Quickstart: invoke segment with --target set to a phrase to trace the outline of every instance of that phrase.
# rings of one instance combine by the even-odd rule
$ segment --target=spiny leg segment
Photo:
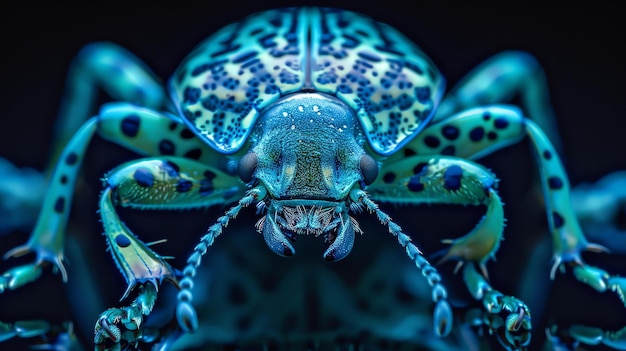
[[[143,317],[149,315],[154,305],[159,284],[165,279],[177,284],[175,273],[163,257],[153,251],[145,244],[134,236],[117,215],[114,205],[142,209],[181,209],[205,207],[219,203],[230,202],[240,191],[238,180],[218,170],[188,159],[172,156],[144,159],[123,165],[114,170],[105,180],[106,187],[101,196],[100,212],[108,247],[118,268],[126,279],[127,287],[122,299],[126,298],[135,287],[139,286],[138,296],[129,306],[109,309],[102,313],[95,328],[95,344],[102,344],[108,336],[115,343],[120,342],[121,328],[131,334],[123,340],[136,341],[141,335],[139,329],[142,323]]]
[[[134,200],[147,209],[146,196],[152,188],[152,198],[161,200],[155,208],[167,208],[168,198],[163,198],[164,194],[171,194],[173,188],[180,195],[168,199],[174,199],[169,208],[189,208],[227,202],[230,196],[236,198],[242,185],[236,178],[221,172],[227,160],[203,143],[178,121],[152,110],[127,103],[112,103],[103,106],[99,114],[86,122],[70,141],[61,154],[58,163],[50,177],[50,185],[36,225],[27,244],[9,251],[4,257],[18,256],[31,252],[36,253],[37,258],[34,263],[17,267],[5,273],[4,278],[8,283],[6,288],[15,289],[40,277],[44,265],[51,264],[62,272],[64,281],[68,278],[63,265],[63,243],[65,239],[65,231],[75,185],[86,150],[93,136],[97,133],[104,138],[141,154],[162,155],[163,159],[129,165],[124,166],[109,177],[109,189],[104,191],[101,204],[105,233],[129,233],[123,236],[109,237],[110,245],[119,248],[119,244],[135,243],[126,251],[137,250],[136,258],[128,260],[134,262],[134,267],[145,267],[144,263],[136,264],[147,257],[152,269],[163,269],[163,276],[172,277],[171,271],[159,255],[154,253],[144,244],[137,240],[119,220],[113,209],[113,204],[132,205]],[[150,187],[150,183],[157,184],[164,190],[159,178],[168,175],[169,191],[160,191]],[[142,306],[150,306],[140,303],[133,306],[126,315],[135,317],[146,311]],[[139,301],[150,301],[150,288],[140,288]],[[125,266],[117,262],[118,266],[126,276],[130,289],[135,276],[123,270]],[[202,204],[189,204],[189,193],[206,194],[193,200]],[[194,163],[189,174],[181,177],[180,170],[186,172],[186,162]],[[104,328],[106,333],[115,341],[115,327]],[[110,312],[107,324],[116,325],[115,312]],[[128,198],[119,198],[119,194],[124,194]],[[169,160],[173,155],[181,158]],[[131,168],[138,173],[130,173]]]
[[[88,120],[74,136],[60,155],[60,160],[50,177],[50,184],[35,227],[27,243],[6,253],[5,258],[23,255],[33,251],[38,255],[35,263],[18,267],[4,274],[9,274],[7,288],[14,289],[34,280],[41,274],[41,269],[47,262],[62,272],[63,280],[68,280],[63,263],[63,243],[65,239],[65,230],[72,200],[72,195],[87,148],[95,133],[97,133],[104,138],[144,155],[173,155],[197,160],[211,167],[219,168],[225,164],[224,158],[199,140],[186,128],[180,122],[173,120],[168,116],[149,109],[126,103],[112,103],[103,106],[99,115]]]
[[[472,230],[461,238],[443,241],[452,245],[440,261],[459,260],[457,271],[465,264],[465,270],[475,270],[476,264],[486,277],[486,262],[496,253],[501,240],[504,227],[503,205],[495,189],[497,182],[494,175],[479,165],[467,160],[446,156],[410,156],[403,160],[384,165],[382,175],[369,189],[372,197],[381,201],[417,204],[423,203],[432,204],[439,203],[444,204],[483,205],[487,207],[486,214]],[[489,286],[489,294],[485,293],[486,280],[482,277],[470,279],[466,279],[466,284],[475,299],[481,301],[488,317],[493,319],[495,314],[505,313],[505,318],[514,321],[502,331],[510,339],[523,343],[519,338],[518,331],[520,327],[530,330],[529,312],[526,304],[514,297],[505,295]],[[507,307],[513,300],[521,311]],[[488,326],[494,329],[501,329],[503,323]]]
[[[482,301],[484,310],[476,315],[473,320],[469,321],[472,326],[485,325],[491,331],[495,331],[501,344],[508,350],[519,350],[524,347],[528,346],[531,340],[531,315],[525,303],[513,296],[507,296],[496,290],[490,285],[483,275],[478,272],[473,264],[467,264],[463,270],[463,279],[471,295],[477,300]]]
[[[588,242],[579,224],[572,206],[569,181],[557,151],[540,128],[532,121],[524,117],[517,107],[505,105],[495,105],[474,108],[454,115],[429,126],[399,153],[406,155],[434,155],[441,154],[471,159],[479,158],[513,143],[517,142],[526,137],[530,139],[538,165],[550,231],[552,235],[554,262],[550,274],[553,279],[558,267],[572,266],[574,274],[578,280],[601,292],[609,290],[615,291],[621,298],[626,293],[626,279],[614,276],[600,268],[588,265],[581,259],[581,251],[588,250],[598,252],[607,251],[604,247]],[[393,163],[385,164],[381,171],[384,178],[386,174],[394,174]],[[402,194],[398,198],[401,202]],[[622,299],[626,306],[626,300]]]
[[[22,255],[32,251],[37,252],[37,261],[33,264],[23,265],[5,272],[0,280],[0,292],[7,289],[15,289],[37,279],[41,274],[41,268],[46,263],[50,263],[61,271],[64,281],[68,278],[62,263],[64,234],[68,211],[71,204],[71,196],[87,145],[99,123],[91,121],[80,127],[84,120],[93,114],[98,97],[97,93],[101,88],[114,99],[127,101],[149,108],[163,108],[169,104],[165,90],[159,80],[142,61],[128,51],[113,43],[101,42],[91,44],[83,48],[73,61],[69,69],[64,97],[54,132],[52,152],[46,172],[52,173],[49,177],[49,190],[46,194],[34,229],[26,245],[16,248],[5,254],[4,258]],[[125,134],[124,126],[130,124],[132,133],[132,117],[129,123],[124,123],[99,134],[112,139]],[[151,150],[144,150],[148,154],[159,155]],[[105,120],[108,113],[100,113]],[[117,124],[113,122],[100,124]]]
[[[93,115],[97,104],[98,91],[102,89],[115,100],[127,101],[150,108],[166,108],[170,102],[164,88],[159,80],[144,63],[130,52],[115,44],[106,42],[88,44],[75,57],[68,71],[64,95],[58,117],[54,126],[52,147],[45,171],[35,179],[20,178],[16,180],[29,188],[31,203],[23,202],[34,208],[23,208],[23,213],[39,212],[36,227],[27,245],[9,252],[5,257],[16,256],[29,252],[29,246],[37,251],[38,257],[36,263],[19,266],[4,272],[0,278],[0,294],[5,290],[12,290],[38,279],[42,273],[42,265],[51,261],[61,272],[65,281],[66,273],[61,263],[63,257],[62,253],[63,235],[58,236],[40,226],[49,219],[58,222],[62,228],[67,219],[48,214],[53,205],[57,209],[64,206],[57,198],[51,199],[56,203],[50,204],[51,198],[46,192],[33,189],[31,183],[35,180],[50,178],[48,181],[54,182],[54,176],[49,176],[56,168],[57,163],[65,157],[61,153],[74,134],[78,132],[85,119]],[[14,225],[20,221],[5,221]],[[46,250],[50,251],[48,255],[42,253]],[[64,205],[70,206],[69,199]],[[62,179],[72,183],[67,177]],[[22,223],[30,227],[32,223]],[[52,227],[58,226],[51,222]],[[29,334],[35,334],[33,329]],[[58,187],[53,183],[52,188]]]

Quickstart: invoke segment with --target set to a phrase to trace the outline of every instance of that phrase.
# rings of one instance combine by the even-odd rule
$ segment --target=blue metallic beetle
[[[496,253],[504,230],[503,204],[497,192],[496,175],[472,161],[529,136],[536,156],[554,250],[553,278],[558,268],[571,268],[576,278],[600,291],[612,290],[624,296],[626,281],[582,261],[582,250],[603,251],[604,247],[587,242],[571,206],[568,179],[555,148],[540,127],[550,128],[544,119],[551,114],[542,97],[528,103],[536,123],[526,118],[518,107],[503,104],[515,93],[527,93],[520,81],[531,80],[544,90],[542,73],[533,57],[519,52],[506,52],[484,63],[444,97],[445,80],[427,56],[414,44],[391,27],[355,13],[333,9],[305,7],[265,11],[226,27],[199,45],[182,63],[169,83],[170,102],[164,89],[142,62],[117,45],[97,42],[82,50],[72,67],[65,125],[67,145],[57,152],[58,158],[37,224],[27,244],[9,251],[7,258],[35,251],[37,261],[5,273],[0,290],[14,289],[39,277],[44,262],[53,264],[68,279],[63,263],[63,239],[74,187],[89,144],[95,133],[146,157],[121,165],[106,175],[100,201],[100,214],[109,251],[128,284],[122,298],[135,297],[128,305],[105,310],[95,324],[95,345],[154,343],[142,331],[143,320],[154,310],[159,285],[166,279],[178,287],[175,328],[167,327],[155,338],[172,342],[181,334],[198,329],[198,320],[193,303],[194,278],[203,256],[216,239],[245,207],[255,205],[261,215],[256,225],[271,251],[283,256],[295,255],[293,243],[299,235],[322,236],[328,246],[321,256],[328,261],[342,260],[351,251],[356,234],[364,232],[352,214],[368,211],[392,234],[429,283],[434,307],[434,334],[448,336],[453,326],[453,314],[441,276],[378,203],[485,205],[486,214],[467,235],[447,241],[451,246],[438,262],[455,260],[469,292],[485,309],[477,321],[498,332],[501,344],[510,349],[524,348],[530,342],[531,314],[525,302],[494,289],[487,280],[486,262]],[[220,217],[200,240],[180,272],[131,232],[118,216],[115,206],[142,209],[185,209],[236,203]],[[105,104],[98,115],[86,121],[77,132],[73,126],[82,123],[84,106],[93,99],[88,90],[100,86],[120,102]]]

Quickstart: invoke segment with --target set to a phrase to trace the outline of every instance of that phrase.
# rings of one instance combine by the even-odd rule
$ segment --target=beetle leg
[[[519,96],[521,105],[526,114],[542,128],[557,147],[560,143],[560,137],[556,127],[554,114],[550,103],[547,80],[543,69],[535,57],[524,51],[506,51],[497,54],[480,64],[471,71],[446,94],[438,109],[433,121],[438,121],[446,118],[451,115],[470,108],[493,104],[510,103],[514,97]]]
[[[557,152],[542,130],[532,121],[524,117],[519,109],[504,105],[491,106],[475,108],[459,113],[429,126],[399,154],[409,155],[442,154],[471,159],[479,158],[499,149],[528,137],[533,148],[540,175],[548,221],[553,243],[553,265],[549,276],[554,279],[557,268],[572,267],[578,280],[600,291],[609,290],[605,280],[611,278],[607,272],[587,264],[582,260],[581,252],[585,250],[600,252],[608,251],[602,246],[589,242],[583,233],[572,206],[569,181]],[[625,292],[618,283],[613,290],[620,294]],[[390,170],[394,168],[385,166]]]
[[[478,264],[485,276],[486,272],[485,265],[488,259],[494,255],[499,246],[504,226],[502,203],[495,189],[496,181],[495,176],[480,166],[470,161],[446,156],[411,156],[403,160],[385,164],[381,170],[382,176],[369,187],[372,198],[380,201],[418,204],[423,203],[431,204],[440,203],[445,204],[484,205],[488,208],[486,214],[470,232],[461,238],[443,241],[452,244],[440,261],[441,262],[454,259],[467,266],[464,272],[475,269],[473,264]],[[528,311],[526,305],[515,297],[506,296],[489,286],[490,293],[486,294],[481,290],[477,292],[477,285],[487,280],[477,277],[471,280],[465,279],[466,285],[474,297],[482,302],[486,311],[491,313],[505,309],[505,317],[517,321],[511,328],[518,330]],[[517,301],[524,313],[520,314],[517,310],[504,308],[505,301]],[[526,322],[529,328],[530,320]]]
[[[166,115],[127,103],[112,103],[104,106],[99,115],[87,121],[70,141],[61,154],[59,164],[54,168],[37,222],[27,243],[8,252],[4,257],[20,256],[32,252],[37,253],[36,267],[29,269],[25,267],[20,270],[11,272],[11,284],[5,284],[9,288],[14,289],[34,279],[37,274],[30,272],[49,262],[62,273],[63,279],[67,281],[67,276],[63,263],[63,246],[66,225],[76,180],[89,143],[96,132],[104,138],[141,154],[154,155],[172,155],[197,160],[211,167],[225,167],[226,159],[205,145],[178,121],[173,120]]]
[[[478,272],[473,264],[467,264],[463,270],[463,277],[470,293],[476,299],[482,301],[484,312],[478,314],[476,318],[468,322],[474,326],[485,325],[491,333],[496,333],[500,342],[507,350],[519,350],[528,346],[531,340],[531,317],[529,309],[524,302],[513,296],[505,296],[500,292],[492,288],[483,275]]]
[[[97,42],[88,45],[81,49],[69,67],[64,95],[58,117],[55,123],[52,150],[45,173],[51,173],[58,161],[63,148],[79,129],[84,120],[95,113],[99,89],[102,90],[115,100],[131,102],[139,106],[155,109],[168,108],[170,103],[163,85],[155,75],[139,58],[116,44],[108,42]],[[3,176],[0,185],[0,197],[12,200],[3,202],[14,205],[0,212],[1,223],[0,230],[7,230],[24,227],[30,229],[41,206],[46,176],[32,170],[22,170],[12,178],[13,174],[4,172],[13,171],[13,167],[8,161],[0,163],[0,172]],[[21,207],[15,207],[17,202]]]
[[[50,160],[53,167],[62,148],[76,132],[87,117],[92,116],[96,110],[96,104],[99,90],[102,90],[115,100],[125,101],[149,108],[156,109],[166,108],[169,101],[163,85],[153,72],[138,58],[130,52],[116,44],[108,42],[98,42],[87,45],[81,49],[72,62],[68,71],[64,96],[57,121],[55,125],[54,149]]]
[[[571,348],[572,349],[579,349],[580,344],[591,345],[595,346],[599,345],[603,345],[615,350],[626,350],[626,326],[616,331],[605,331],[599,328],[576,324],[564,329],[556,328],[556,325],[550,329],[546,330],[548,338],[555,348],[559,347],[563,349]]]
[[[501,201],[495,189],[496,180],[495,176],[480,166],[470,161],[443,156],[412,156],[403,160],[383,165],[381,170],[382,176],[371,185],[368,189],[373,199],[388,202],[410,203],[415,204],[425,203],[432,204],[436,203],[470,205],[487,205],[487,213],[471,232],[461,238],[445,241],[453,245],[439,262],[457,258],[463,262],[475,262],[483,266],[498,248],[502,235],[504,220]]]
[[[6,342],[14,338],[32,338],[39,339],[37,345],[30,348],[34,350],[67,350],[80,348],[78,341],[73,332],[72,323],[66,323],[55,325],[43,320],[21,320],[10,323],[6,323],[0,322],[0,343]],[[3,344],[4,347],[12,348],[11,345]]]
[[[115,206],[128,207],[140,209],[183,209],[203,207],[233,201],[233,197],[239,193],[243,187],[239,180],[220,171],[188,159],[171,157],[149,158],[131,162],[117,168],[106,177],[105,182],[106,187],[101,196],[100,212],[108,247],[120,272],[124,275],[127,283],[127,289],[121,299],[125,299],[135,287],[139,285],[139,295],[129,306],[110,309],[101,314],[95,329],[95,343],[100,344],[108,338],[117,343],[123,340],[133,343],[140,335],[139,331],[131,333],[130,339],[123,339],[124,332],[139,330],[144,316],[149,315],[156,299],[157,288],[164,279],[177,283],[174,271],[163,257],[154,252],[145,244],[134,236],[117,215]]]
[[[57,121],[55,124],[52,150],[46,172],[54,172],[55,165],[62,157],[61,153],[71,138],[75,135],[86,118],[93,115],[98,96],[98,90],[102,89],[115,100],[128,101],[138,105],[156,109],[167,107],[169,102],[163,86],[155,75],[139,58],[116,44],[107,42],[97,42],[85,46],[77,55],[69,68],[64,96]],[[41,183],[45,185],[44,177],[34,173],[22,171],[15,183],[5,181],[9,178],[3,178],[2,187],[9,184],[10,190],[3,198],[12,199],[7,203],[15,203],[15,199],[20,199],[25,206],[29,200],[28,208],[19,208],[20,216],[13,216],[2,210],[1,218],[4,225],[18,221],[24,214],[37,213],[42,202],[43,189],[32,189]],[[16,196],[12,194],[21,183],[30,190],[28,196]],[[25,219],[8,229],[16,228],[33,222]],[[41,232],[43,228],[36,228],[34,232]],[[55,264],[63,270],[57,259]],[[17,256],[25,251],[16,251]]]

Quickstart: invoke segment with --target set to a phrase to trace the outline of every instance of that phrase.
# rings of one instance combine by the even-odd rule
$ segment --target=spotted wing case
[[[225,28],[201,44],[178,69],[170,86],[174,100],[191,128],[221,153],[233,153],[241,148],[249,134],[260,111],[284,95],[303,90],[322,92],[337,96],[357,113],[372,149],[382,155],[392,154],[414,137],[429,122],[444,91],[444,80],[427,56],[411,41],[392,28],[355,13],[327,8],[300,8],[267,11],[248,17],[241,22]]]
[[[381,155],[392,154],[405,144],[421,130],[431,118],[444,90],[444,79],[429,59],[415,44],[391,27],[355,13],[333,9],[320,9],[312,31],[312,53],[314,63],[312,79],[313,84],[318,91],[334,94],[356,111],[372,148]]]
[[[176,104],[189,127],[208,142],[210,146],[223,153],[230,154],[240,149],[248,136],[260,111],[283,95],[300,90],[304,87],[306,41],[308,17],[296,9],[283,9],[263,12],[247,17],[243,21],[227,26],[203,42],[188,56],[175,73],[170,85],[170,90]]]

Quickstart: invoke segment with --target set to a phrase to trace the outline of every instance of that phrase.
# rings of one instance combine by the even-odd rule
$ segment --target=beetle
[[[168,106],[162,90],[139,61],[126,51],[112,44],[95,44],[82,51],[75,66],[78,78],[92,72],[126,101],[141,101],[141,106],[119,102],[104,106],[97,117],[86,123],[60,155],[38,226],[28,244],[10,252],[9,256],[35,250],[39,261],[50,261],[62,271],[62,227],[68,212],[72,184],[93,133],[152,157],[122,165],[107,176],[101,202],[101,214],[109,247],[128,284],[124,298],[136,287],[140,295],[131,306],[106,311],[98,321],[96,340],[119,339],[119,319],[123,319],[121,329],[136,330],[156,296],[155,288],[164,279],[180,284],[178,320],[182,328],[194,329],[196,323],[191,302],[191,283],[201,256],[243,207],[256,203],[265,214],[257,224],[272,252],[291,257],[295,250],[290,242],[303,233],[323,236],[329,245],[322,257],[331,262],[347,256],[356,233],[363,231],[349,213],[364,210],[375,214],[400,243],[434,288],[436,334],[448,334],[452,317],[439,276],[397,224],[378,208],[376,200],[415,203],[455,203],[487,206],[487,216],[466,236],[455,241],[443,260],[454,259],[466,264],[463,269],[470,291],[490,309],[504,310],[509,332],[530,328],[527,306],[514,297],[503,297],[477,272],[497,250],[503,228],[503,215],[494,175],[471,160],[529,135],[536,150],[549,209],[548,219],[553,232],[567,231],[566,241],[555,236],[556,264],[575,262],[581,279],[597,285],[616,284],[579,259],[581,248],[602,249],[588,243],[579,228],[568,201],[568,182],[556,151],[539,128],[512,106],[486,104],[483,95],[494,90],[473,91],[470,87],[496,68],[504,69],[503,77],[515,80],[535,69],[535,60],[522,53],[506,53],[487,62],[442,100],[444,80],[429,59],[413,44],[389,27],[352,13],[328,9],[301,8],[263,12],[219,32],[191,53],[174,75],[170,87],[176,111]],[[234,202],[238,203],[212,226],[190,258],[180,278],[163,258],[134,237],[118,218],[114,206],[145,208],[182,208]],[[498,79],[495,89],[515,89]],[[496,296],[506,302],[487,300]]]

